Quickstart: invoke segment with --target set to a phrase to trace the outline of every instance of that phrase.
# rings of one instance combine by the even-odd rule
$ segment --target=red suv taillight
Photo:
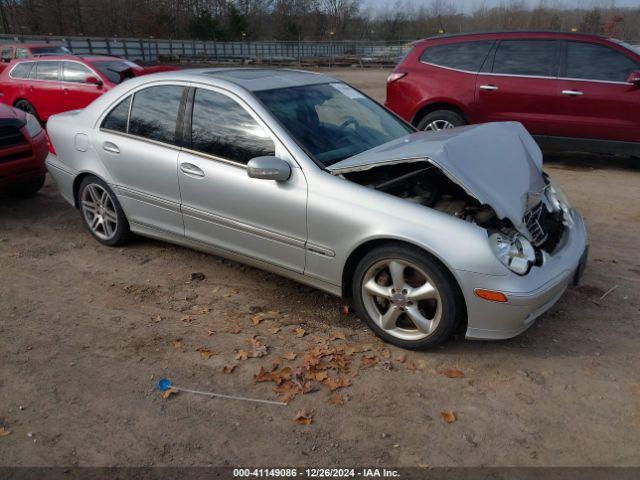
[[[47,131],[45,129],[45,136],[48,148],[49,153],[56,155],[56,152],[54,147],[49,136]]]
[[[390,74],[387,79],[387,83],[392,83],[406,76],[407,74],[408,73],[398,72],[394,72]]]

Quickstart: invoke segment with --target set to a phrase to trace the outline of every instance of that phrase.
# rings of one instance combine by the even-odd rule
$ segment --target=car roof
[[[566,39],[577,39],[603,41],[609,40],[606,36],[576,32],[543,31],[541,30],[524,30],[522,31],[484,31],[454,34],[446,34],[429,37],[415,42],[413,44],[419,44],[423,42],[428,42],[436,40],[461,39],[481,37],[488,39],[513,38],[533,38]]]
[[[337,80],[331,77],[318,73],[300,70],[287,69],[239,68],[202,68],[198,69],[186,69],[160,73],[145,76],[150,79],[152,77],[159,78],[161,76],[175,80],[183,80],[201,82],[206,82],[215,79],[233,84],[241,88],[252,92],[308,85],[336,82]]]

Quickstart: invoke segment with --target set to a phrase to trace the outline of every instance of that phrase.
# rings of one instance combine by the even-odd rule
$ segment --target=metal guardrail
[[[410,42],[336,41],[241,41],[229,42],[132,38],[74,37],[1,34],[0,43],[61,43],[76,54],[95,54],[112,55],[144,62],[154,62],[160,59],[187,59],[228,60],[232,59],[241,60],[255,59],[292,61],[319,57],[324,58],[353,57],[362,60],[396,60],[409,48]]]

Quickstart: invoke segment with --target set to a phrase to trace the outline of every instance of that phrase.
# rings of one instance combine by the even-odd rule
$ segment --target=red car
[[[417,42],[388,78],[386,106],[421,130],[437,130],[473,123],[497,121],[519,121],[533,134],[542,147],[640,156],[640,52],[624,42],[593,35],[563,33],[517,32],[442,36]]]
[[[31,115],[5,105],[0,105],[0,190],[22,195],[28,195],[35,194],[44,185],[46,169],[44,162],[48,152],[46,135],[39,122]]]
[[[133,62],[115,57],[63,55],[33,58],[13,61],[0,75],[0,102],[16,107],[37,117],[40,121],[45,122],[51,115],[65,111],[83,108],[111,88],[128,78],[160,71],[173,69],[173,67],[158,67],[144,68]]]
[[[0,71],[4,70],[11,61],[15,59],[34,57],[46,55],[61,55],[72,54],[65,46],[58,44],[36,43],[38,44],[6,44],[1,46],[0,55]]]

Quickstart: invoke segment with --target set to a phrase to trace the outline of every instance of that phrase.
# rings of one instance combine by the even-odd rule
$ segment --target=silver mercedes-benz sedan
[[[320,74],[290,70],[242,69],[198,69],[163,73],[131,79],[102,96],[83,110],[54,115],[47,124],[52,148],[46,164],[64,197],[81,212],[81,218],[92,235],[104,245],[122,245],[133,233],[196,248],[266,269],[350,300],[360,317],[384,340],[405,348],[431,347],[443,342],[456,331],[476,339],[501,339],[516,336],[555,303],[572,282],[577,282],[586,263],[587,235],[582,216],[572,208],[563,192],[542,170],[542,154],[532,138],[518,122],[476,125],[438,132],[418,132],[370,98],[345,83]]]

